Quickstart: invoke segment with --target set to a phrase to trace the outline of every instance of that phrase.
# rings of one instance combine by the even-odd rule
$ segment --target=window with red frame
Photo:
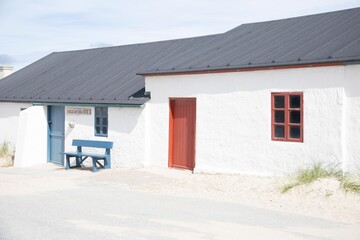
[[[303,142],[303,92],[280,92],[271,94],[272,114],[272,140],[277,141],[282,141]]]

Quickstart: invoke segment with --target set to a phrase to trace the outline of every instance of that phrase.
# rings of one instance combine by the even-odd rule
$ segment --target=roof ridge
[[[255,22],[253,22],[243,23],[236,27],[229,30],[225,32],[225,34],[234,30],[242,26],[246,26],[259,24],[268,23],[274,22],[291,20],[296,19],[309,17],[325,15],[332,14],[338,14],[342,12],[359,10],[360,8],[360,7],[354,7],[356,8],[351,8],[339,10],[335,10],[327,12],[311,13],[313,14],[295,16],[293,17],[282,18],[270,20]]]

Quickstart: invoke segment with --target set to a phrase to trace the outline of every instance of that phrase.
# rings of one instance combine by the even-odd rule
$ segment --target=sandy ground
[[[161,236],[165,239],[241,239],[242,234],[246,232],[249,239],[360,239],[360,196],[345,192],[339,188],[339,183],[333,179],[323,179],[307,186],[298,187],[284,194],[280,193],[281,187],[289,181],[289,177],[263,177],[236,175],[212,174],[193,174],[188,171],[162,168],[115,168],[94,173],[86,169],[82,170],[73,169],[68,171],[51,164],[36,167],[20,169],[12,168],[0,168],[0,202],[5,199],[2,211],[12,215],[12,205],[21,206],[17,211],[25,212],[28,207],[23,204],[33,198],[40,198],[34,202],[34,210],[41,201],[52,201],[60,196],[63,202],[70,201],[79,197],[79,201],[83,201],[93,195],[101,192],[106,199],[113,198],[119,201],[136,202],[151,196],[150,200],[137,206],[144,204],[145,210],[141,209],[139,215],[134,214],[133,205],[126,209],[129,213],[124,215],[122,208],[106,215],[125,225],[130,224],[125,230],[122,224],[114,226],[110,224],[102,226],[90,219],[98,219],[101,211],[88,219],[80,219],[74,218],[66,221],[82,229],[97,229],[98,232],[117,237],[128,231],[135,231],[137,235],[142,234],[144,238],[120,238],[124,239],[150,239],[154,236]],[[184,213],[175,212],[156,218],[156,214],[161,213],[162,204],[165,209],[167,204],[186,205],[185,211],[195,211],[189,208],[199,209],[200,218],[209,218],[209,222],[184,220],[176,216]],[[132,222],[136,225],[146,220],[149,226],[148,230],[130,226]],[[222,214],[233,214],[229,221],[218,221]],[[188,229],[173,234],[168,227],[179,229]],[[153,207],[155,211],[147,216],[142,212],[147,211]],[[292,221],[296,227],[286,227],[286,223]],[[109,202],[109,208],[119,205],[115,202]],[[33,222],[40,224],[44,219],[40,217]],[[12,217],[2,222],[19,221]],[[154,232],[158,227],[167,225],[166,228]],[[213,234],[214,238],[207,238],[205,234]],[[20,232],[14,225],[12,232]],[[125,200],[127,195],[131,195],[130,200]],[[67,239],[78,239],[63,235]],[[61,221],[70,217],[65,215]],[[12,240],[21,238],[3,238]],[[53,222],[60,221],[54,217]],[[33,216],[29,213],[29,221]],[[147,206],[148,202],[155,205]],[[155,204],[158,200],[160,206]],[[87,214],[83,211],[80,215]],[[211,216],[212,207],[214,211]]]
[[[13,157],[10,153],[9,155],[0,157],[0,167],[9,167],[13,166]]]
[[[340,189],[338,180],[332,179],[321,179],[311,184],[297,187],[286,193],[281,193],[281,188],[292,180],[288,177],[267,177],[220,174],[198,174],[182,170],[162,168],[114,168],[110,170],[100,171],[95,174],[87,170],[74,170],[76,175],[55,166],[59,174],[58,178],[54,175],[50,177],[40,174],[36,176],[18,175],[6,176],[6,180],[0,177],[2,187],[6,187],[6,183],[11,187],[5,194],[20,194],[16,191],[21,190],[21,195],[28,191],[46,191],[52,189],[54,185],[58,188],[65,189],[74,187],[74,182],[91,182],[96,183],[100,182],[133,191],[150,192],[167,195],[183,197],[202,198],[220,201],[233,202],[263,208],[332,220],[340,221],[344,223],[360,223],[360,196],[349,192],[347,193]],[[27,188],[23,189],[24,184],[33,186],[32,182],[38,182],[37,189]],[[50,164],[39,167],[38,171],[55,168]],[[13,188],[14,184],[23,187],[19,189]],[[70,175],[64,179],[62,175]],[[60,180],[62,184],[55,184]]]
[[[193,174],[189,171],[185,171],[173,169],[146,168],[132,169],[122,169],[118,168],[108,172],[104,171],[90,178],[95,181],[103,181],[107,183],[137,191],[154,192],[167,195],[192,197],[239,203],[262,208],[315,217],[347,223],[360,223],[360,196],[352,193],[347,193],[340,189],[339,182],[334,179],[321,179],[309,185],[301,186],[295,188],[286,193],[281,193],[281,188],[292,180],[288,177],[267,177],[236,175],[216,174]]]

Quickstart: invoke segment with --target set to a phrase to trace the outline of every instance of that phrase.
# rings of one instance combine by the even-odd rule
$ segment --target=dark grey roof
[[[277,66],[350,61],[360,60],[360,8],[355,8],[346,10],[300,17],[257,23],[244,24],[221,35],[214,44],[197,52],[187,51],[164,61],[159,62],[151,68],[140,74],[155,74],[199,71],[233,69]]]
[[[0,81],[0,101],[16,101],[50,103],[74,103],[107,104],[131,104],[140,105],[146,102],[148,98],[144,96],[144,77],[135,73],[151,68],[156,62],[166,59],[183,51],[191,49],[195,51],[202,48],[202,45],[212,41],[217,38],[218,34],[209,36],[156,42],[113,47],[53,53],[12,74]]]
[[[136,74],[154,74],[233,69],[319,63],[360,60],[360,8],[288,19],[241,25],[234,29],[222,34],[200,37],[113,47],[53,53],[18,71],[0,81],[0,101],[15,101],[57,103],[121,104],[128,104],[141,105],[149,99],[144,95],[144,77]]]

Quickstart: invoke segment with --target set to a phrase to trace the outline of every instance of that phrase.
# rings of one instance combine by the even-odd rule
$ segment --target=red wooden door
[[[186,169],[193,170],[195,166],[195,147],[196,113],[196,98],[179,98],[177,99],[170,99],[170,116],[169,139],[169,167],[181,168]]]

